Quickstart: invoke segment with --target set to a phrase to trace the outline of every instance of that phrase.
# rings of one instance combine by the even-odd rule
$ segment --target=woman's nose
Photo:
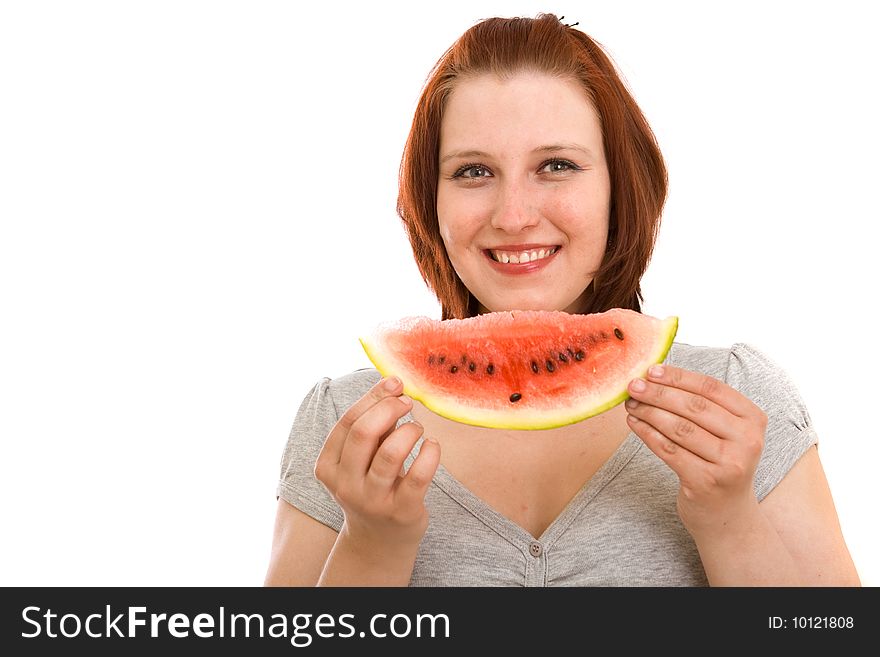
[[[511,233],[517,233],[538,223],[539,217],[534,198],[528,191],[526,182],[518,181],[511,181],[499,186],[495,206],[492,213],[491,224],[494,228]]]

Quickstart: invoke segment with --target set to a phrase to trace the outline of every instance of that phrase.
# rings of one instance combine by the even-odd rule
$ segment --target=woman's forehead
[[[536,73],[524,73],[503,78],[490,74],[465,78],[456,84],[447,102],[441,124],[441,144],[444,151],[481,150],[480,144],[496,147],[501,143],[522,147],[552,149],[562,145],[575,144],[586,150],[593,150],[602,143],[601,126],[596,112],[587,94],[577,81]]]

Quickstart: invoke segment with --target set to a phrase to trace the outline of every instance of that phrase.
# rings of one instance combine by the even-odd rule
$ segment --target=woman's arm
[[[860,586],[859,578],[845,543],[831,496],[818,455],[817,448],[813,445],[761,503],[741,515],[726,518],[722,526],[694,535],[709,582],[714,586]]]
[[[279,497],[278,502],[270,561],[264,584],[266,586],[316,586],[331,549],[337,538],[337,532],[307,515]]]
[[[710,585],[730,586],[859,585],[859,580],[843,539],[828,486],[815,447],[811,447],[760,505],[754,491],[754,474],[763,449],[768,416],[739,392],[717,379],[676,367],[652,367],[646,380],[636,380],[630,385],[631,400],[626,403],[631,428],[651,450],[678,474],[680,486],[677,504],[680,517],[697,545]]]
[[[411,576],[416,551],[404,546],[399,553],[394,554],[394,547],[387,544],[372,546],[353,540],[345,528],[339,533],[309,516],[282,499],[279,498],[269,567],[264,582],[264,586],[406,586]]]
[[[797,566],[803,583],[809,586],[860,586],[860,580],[843,536],[829,486],[815,445],[807,451],[784,478],[761,502],[760,508],[776,531]]]
[[[408,469],[404,465],[424,430],[415,422],[396,423],[411,410],[412,401],[402,395],[403,386],[397,378],[381,380],[339,418],[324,443],[314,468],[314,473],[343,511],[344,520],[339,534],[283,502],[279,502],[270,568],[265,580],[269,584],[339,586],[408,586],[420,543],[429,523],[424,497],[440,461],[440,445],[430,440],[424,441]]]

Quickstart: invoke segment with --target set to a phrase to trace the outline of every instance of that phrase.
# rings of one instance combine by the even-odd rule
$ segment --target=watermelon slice
[[[369,358],[383,376],[397,375],[403,382],[405,393],[440,415],[462,423],[493,428],[520,429],[546,429],[574,423],[614,407],[628,397],[627,387],[632,378],[644,376],[649,366],[663,361],[671,346],[679,324],[676,316],[662,320],[630,310],[614,309],[602,313],[578,315],[555,311],[514,311],[489,313],[466,319],[440,321],[418,316],[381,325],[370,335],[359,339]]]

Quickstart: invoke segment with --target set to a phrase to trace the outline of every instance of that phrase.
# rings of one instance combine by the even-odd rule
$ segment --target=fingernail
[[[660,378],[664,375],[664,370],[663,366],[659,365],[652,365],[648,371],[649,376],[656,378]]]
[[[392,391],[396,389],[400,383],[400,381],[397,377],[394,376],[387,378],[384,385],[385,385],[386,390]]]
[[[632,399],[628,399],[625,403],[625,407],[630,410],[634,409],[638,406],[638,402],[636,400]]]
[[[630,390],[637,392],[642,392],[646,390],[646,384],[644,380],[637,378],[632,381],[630,385]]]

